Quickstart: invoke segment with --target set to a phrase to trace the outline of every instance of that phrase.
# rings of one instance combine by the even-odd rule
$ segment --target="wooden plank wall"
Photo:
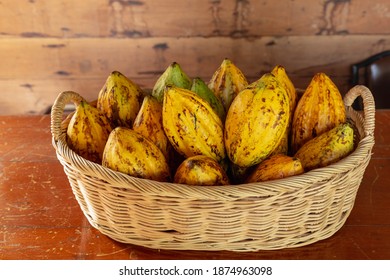
[[[151,88],[158,77],[172,61],[177,61],[190,76],[199,76],[207,81],[225,57],[231,58],[251,82],[277,64],[284,65],[297,88],[305,88],[314,74],[320,71],[327,73],[344,93],[349,89],[350,65],[370,55],[390,48],[390,6],[388,0],[317,0],[313,1],[299,0],[272,1],[234,0],[165,1],[151,0],[23,0],[13,1],[0,1],[0,114],[40,114],[49,108],[60,91],[74,90],[89,100],[95,99],[106,78],[111,71],[118,70],[145,88]]]

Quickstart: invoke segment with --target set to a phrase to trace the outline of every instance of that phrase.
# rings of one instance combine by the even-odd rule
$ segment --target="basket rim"
[[[84,174],[98,179],[111,184],[113,188],[118,187],[127,189],[140,188],[144,191],[161,195],[162,188],[164,191],[164,196],[184,196],[192,199],[196,198],[205,199],[209,198],[211,193],[217,196],[223,196],[227,199],[236,199],[240,197],[257,197],[260,195],[277,196],[292,192],[301,191],[304,187],[308,188],[315,183],[328,180],[334,177],[338,174],[344,173],[364,162],[370,156],[374,141],[375,106],[371,92],[365,86],[355,86],[346,95],[344,99],[347,111],[347,116],[351,118],[354,122],[361,124],[364,130],[360,132],[362,135],[356,148],[351,154],[339,161],[328,166],[315,169],[306,172],[302,174],[280,179],[263,182],[225,185],[221,186],[199,186],[179,184],[170,182],[161,182],[131,176],[108,168],[85,159],[70,149],[66,143],[66,131],[62,127],[60,134],[56,136],[53,126],[60,127],[58,115],[58,110],[52,110],[52,143],[56,151],[58,159],[64,164],[70,164],[79,169]],[[352,109],[351,105],[357,96],[363,96],[364,111],[363,114]],[[60,107],[59,109],[62,117],[62,112]]]

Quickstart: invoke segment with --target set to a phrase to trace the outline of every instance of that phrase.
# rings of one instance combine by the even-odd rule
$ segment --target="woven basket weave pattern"
[[[374,141],[375,105],[370,91],[363,86],[356,86],[347,93],[344,100],[349,118],[353,120],[361,135],[358,147],[351,155],[335,164],[296,176],[272,181],[239,185],[208,187],[177,185],[136,178],[114,171],[86,160],[74,153],[66,144],[66,129],[61,125],[64,106],[73,98],[77,98],[77,94],[70,92],[61,93],[53,106],[51,127],[53,136],[53,143],[59,160],[63,166],[74,194],[83,212],[92,226],[113,239],[121,242],[161,249],[194,250],[220,250],[243,251],[272,250],[306,245],[330,237],[342,227],[352,210],[356,195],[365,170],[369,162]],[[351,105],[358,96],[362,96],[364,104],[364,115],[353,110]]]

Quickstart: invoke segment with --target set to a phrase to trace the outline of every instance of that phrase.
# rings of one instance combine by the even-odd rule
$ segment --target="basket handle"
[[[85,99],[79,94],[75,92],[71,91],[64,91],[59,94],[56,99],[52,107],[51,114],[51,132],[54,139],[56,141],[58,140],[62,130],[61,123],[62,123],[64,108],[65,110],[65,105],[71,102],[73,102],[77,107],[81,101],[85,101]]]
[[[363,101],[364,126],[364,130],[366,135],[373,135],[375,126],[375,103],[374,98],[370,90],[366,86],[360,85],[356,85],[348,91],[344,98],[344,105],[350,108],[357,97],[361,96]]]

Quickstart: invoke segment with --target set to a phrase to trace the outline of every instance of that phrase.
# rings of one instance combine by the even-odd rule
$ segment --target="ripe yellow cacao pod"
[[[136,177],[155,180],[158,181],[170,181],[170,170],[162,151],[150,140],[131,129],[123,127],[116,127],[110,134],[103,152],[103,156],[102,165],[111,169],[117,171]]]
[[[336,162],[349,155],[354,150],[355,134],[353,125],[348,122],[337,125],[337,126],[332,129],[319,135],[305,143],[297,152],[294,156],[300,160],[305,170],[308,171],[317,168],[326,166]]]
[[[133,130],[139,133],[150,140],[156,145],[160,148],[167,160],[169,162],[172,151],[171,149],[173,149],[168,139],[165,134],[163,127],[162,120],[162,104],[154,97],[150,95],[145,96],[140,109],[134,121]]]
[[[259,80],[255,86],[245,89],[239,93],[233,101],[228,111],[225,123],[225,130],[224,137],[225,145],[228,156],[233,163],[241,167],[249,167],[257,164],[268,157],[275,149],[284,135],[288,125],[290,113],[289,100],[285,89],[279,82],[273,74],[267,73]]]
[[[230,184],[229,179],[227,175],[221,165],[215,160],[207,156],[202,155],[198,155],[187,158],[183,161],[178,168],[174,176],[174,183],[177,183],[190,185],[211,186],[222,185],[226,185]]]
[[[303,167],[299,159],[295,157],[288,156],[283,154],[277,154],[268,158],[260,163],[256,167],[252,172],[246,179],[246,183],[259,182],[284,178],[304,173]]]
[[[218,68],[214,73],[208,84],[209,88],[214,92],[216,96],[220,98],[225,109],[227,112],[233,100],[237,95],[241,91],[248,85],[248,81],[240,69],[229,59],[226,57]]]
[[[288,75],[284,67],[280,65],[278,65],[273,68],[271,72],[280,82],[285,88],[289,98],[290,102],[289,101],[290,107],[290,112],[293,113],[295,109],[297,102],[298,99],[296,89],[294,85]]]
[[[280,143],[274,152],[274,154],[280,153],[287,154],[289,150],[290,146],[290,139],[293,116],[295,109],[297,103],[298,97],[295,86],[294,85],[287,74],[285,69],[282,65],[278,65],[273,68],[274,69],[270,72],[275,75],[275,76],[285,88],[289,98],[290,110],[289,126],[284,135]]]
[[[134,120],[140,108],[144,95],[140,87],[121,73],[117,71],[113,71],[108,77],[104,85],[98,95],[97,104],[97,108],[104,113],[111,123],[113,127],[122,126],[131,128]]]
[[[77,105],[74,113],[70,119],[67,128],[67,143],[69,147],[81,156],[93,162],[101,164],[103,151],[107,140],[112,129],[109,121],[100,111],[85,101],[83,100]]]
[[[325,73],[317,73],[312,79],[309,85],[303,94],[296,107],[293,118],[291,144],[293,153],[297,152],[302,145],[311,139],[325,132],[346,121],[346,112],[342,97],[338,89],[331,79]]]
[[[208,102],[194,92],[173,86],[167,86],[164,94],[163,105],[163,126],[166,134],[173,147],[181,154],[186,157],[190,157],[196,155],[205,155],[211,157],[219,162],[224,159],[226,155],[223,138],[223,123],[217,114]]]
[[[272,69],[271,74],[278,80],[281,85],[286,91],[287,95],[289,99],[290,109],[289,124],[287,128],[283,137],[280,142],[272,153],[272,155],[281,153],[283,154],[287,154],[289,150],[290,146],[290,134],[293,116],[296,105],[298,98],[296,90],[294,85],[287,74],[285,69],[282,65],[277,65]],[[247,86],[248,89],[252,89],[256,87],[257,83],[261,81],[262,77],[261,78]]]

